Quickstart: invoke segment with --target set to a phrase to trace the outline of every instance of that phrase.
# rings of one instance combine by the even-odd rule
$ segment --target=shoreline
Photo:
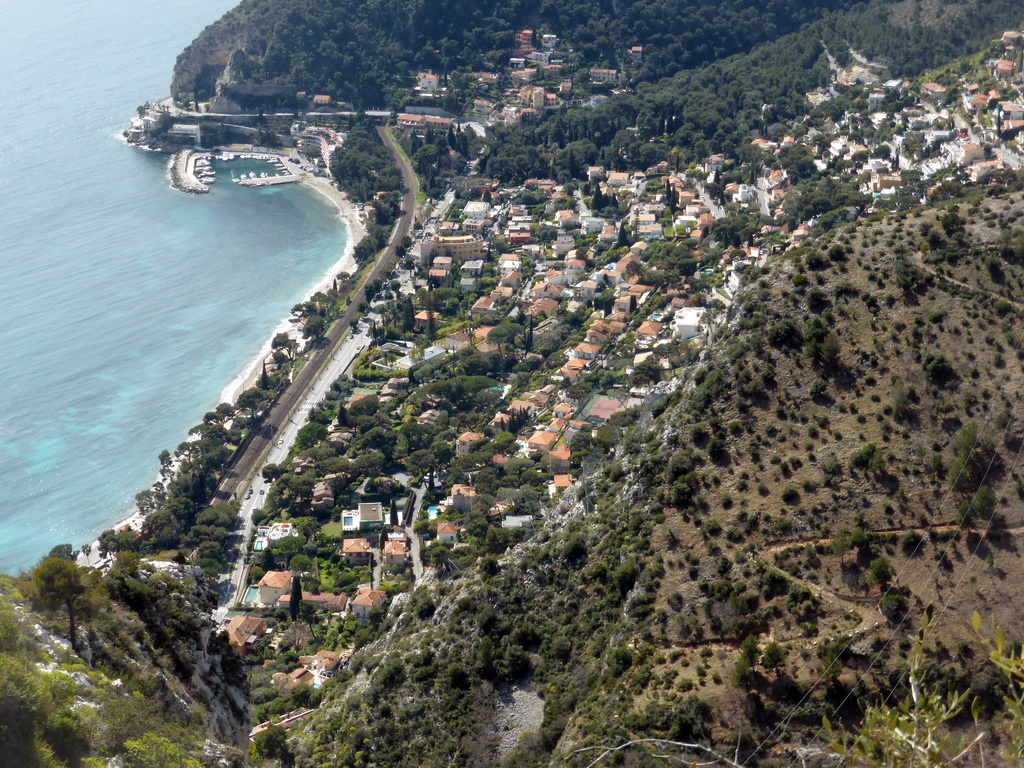
[[[308,301],[314,294],[331,286],[337,274],[344,271],[354,274],[357,268],[354,258],[355,246],[367,232],[355,205],[349,201],[346,195],[333,187],[327,178],[303,176],[299,179],[302,185],[317,192],[335,204],[340,219],[345,223],[348,234],[345,247],[340,257],[303,296],[300,301]],[[272,339],[279,333],[285,333],[301,341],[298,325],[285,317],[273,330],[256,354],[221,392],[218,403],[225,402],[233,403],[241,393],[255,382],[262,362],[270,355]]]
[[[346,194],[336,189],[328,178],[311,176],[301,176],[300,183],[331,201],[337,209],[338,216],[345,224],[348,235],[345,246],[340,257],[304,295],[302,301],[307,301],[316,293],[332,285],[337,274],[344,271],[354,274],[357,270],[354,255],[355,245],[366,235],[366,228],[355,205],[348,198]],[[298,325],[286,317],[274,329],[252,360],[244,365],[242,369],[220,393],[217,404],[224,402],[234,403],[240,394],[254,383],[263,362],[270,354],[272,340],[279,333],[284,332],[295,338],[300,338]],[[130,511],[110,525],[109,529],[117,530],[126,526],[134,530],[140,530],[145,517],[133,503]],[[90,552],[87,556],[80,552],[75,560],[81,566],[100,567],[109,559],[99,555],[97,538],[91,542]],[[177,463],[174,463],[172,478],[177,472]],[[159,482],[161,477],[158,473],[152,484]],[[150,489],[152,485],[139,491]]]

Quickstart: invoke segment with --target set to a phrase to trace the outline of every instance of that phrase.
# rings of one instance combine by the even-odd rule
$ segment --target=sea
[[[81,0],[38,0],[32,3],[2,3],[4,22],[0,26],[0,350],[0,572],[13,573],[32,565],[59,543],[80,547],[129,514],[136,493],[149,487],[157,476],[159,453],[186,440],[188,430],[233,390],[294,306],[330,273],[346,247],[347,231],[333,203],[298,183],[265,189],[237,187],[223,171],[208,195],[191,196],[169,188],[168,156],[131,148],[119,136],[140,104],[166,96],[176,55],[202,30],[234,5],[234,0]]]

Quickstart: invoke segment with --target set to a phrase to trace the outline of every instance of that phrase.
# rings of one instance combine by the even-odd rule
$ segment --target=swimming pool
[[[251,586],[247,588],[242,600],[243,604],[249,604],[254,603],[257,601],[259,594],[259,588],[256,586]]]

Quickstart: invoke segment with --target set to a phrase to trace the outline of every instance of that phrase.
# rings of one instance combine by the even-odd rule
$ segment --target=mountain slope
[[[970,613],[979,606],[1013,634],[1018,601],[1013,585],[1024,576],[1017,538],[1024,525],[1024,486],[1015,480],[1024,431],[1020,425],[1024,320],[1014,298],[1021,286],[1024,201],[1019,193],[978,198],[844,226],[776,259],[747,282],[705,361],[675,394],[623,433],[618,458],[595,474],[531,539],[500,559],[416,591],[393,609],[384,639],[357,654],[350,674],[332,683],[304,738],[302,765],[586,765],[594,756],[573,755],[575,748],[648,737],[734,742],[741,732],[741,752],[764,764],[792,758],[792,745],[812,744],[823,714],[856,718],[859,705],[900,680],[899,651],[925,604],[935,604],[939,617],[930,644],[945,685],[971,683],[985,708],[996,704],[996,686],[971,649]]]

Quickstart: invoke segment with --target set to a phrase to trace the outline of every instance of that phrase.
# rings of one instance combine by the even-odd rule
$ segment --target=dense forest
[[[571,65],[621,68],[627,47],[641,44],[648,53],[635,73],[636,79],[654,81],[685,69],[697,67],[785,35],[831,11],[842,10],[852,4],[840,0],[773,0],[764,4],[738,0],[711,5],[696,2],[672,3],[656,0],[627,0],[621,3],[574,0],[534,2],[519,0],[498,4],[461,0],[440,5],[420,0],[363,3],[350,0],[306,0],[284,3],[280,0],[246,0],[206,31],[190,48],[197,50],[230,30],[244,30],[246,45],[231,58],[232,75],[237,82],[294,84],[297,88],[330,95],[368,108],[393,102],[397,88],[411,85],[415,70],[429,68],[441,73],[505,65],[515,45],[515,32],[523,28],[555,33],[574,50]]]

